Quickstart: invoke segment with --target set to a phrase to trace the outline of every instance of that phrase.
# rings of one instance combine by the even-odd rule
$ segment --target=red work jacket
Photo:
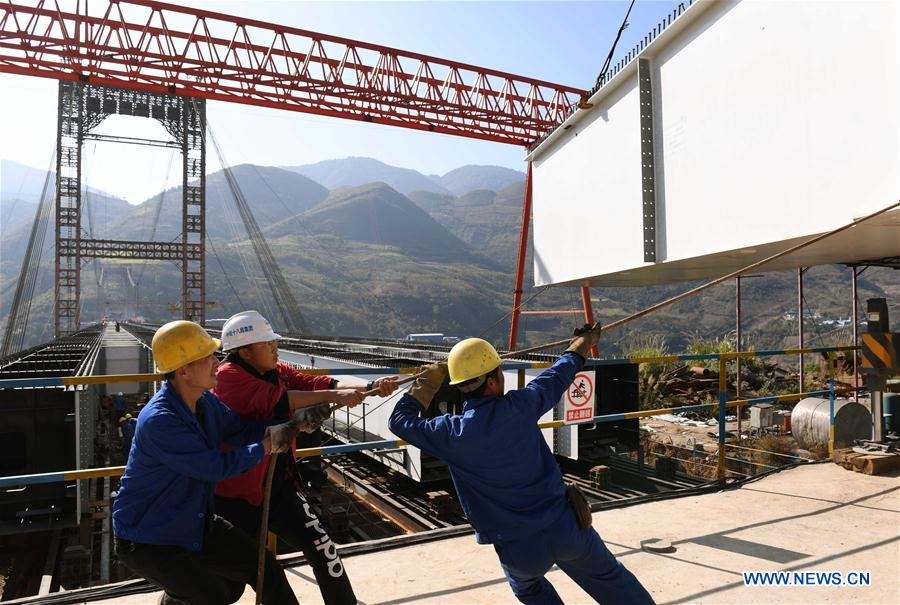
[[[245,420],[268,420],[272,418],[275,406],[286,390],[308,391],[330,389],[332,377],[304,374],[284,363],[277,364],[279,384],[275,385],[252,374],[235,363],[225,362],[217,368],[217,384],[213,392],[223,403]],[[223,497],[243,499],[255,506],[260,506],[263,498],[263,484],[271,455],[264,455],[262,462],[240,475],[218,482],[215,489],[215,494]]]

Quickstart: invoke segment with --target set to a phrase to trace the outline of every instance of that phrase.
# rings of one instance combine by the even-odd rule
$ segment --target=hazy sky
[[[202,2],[194,0],[182,4],[385,45],[582,88],[591,88],[628,7],[628,1],[584,2]],[[367,156],[426,173],[442,174],[464,164],[495,164],[523,170],[523,149],[513,146],[297,113],[208,101],[208,119],[229,164],[296,165],[349,156]],[[0,74],[0,157],[43,169],[50,167],[56,133],[57,81]],[[83,174],[89,185],[138,203],[164,187],[181,183],[180,155],[170,150],[119,144],[88,142],[85,147]],[[679,2],[669,1],[637,1],[616,53],[623,55]],[[97,130],[111,134],[167,138],[161,126],[152,120],[111,115]],[[218,171],[218,163],[211,148],[207,155],[207,170]]]

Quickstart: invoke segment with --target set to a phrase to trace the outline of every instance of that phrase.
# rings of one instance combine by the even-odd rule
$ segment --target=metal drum
[[[801,447],[808,449],[828,446],[829,436],[829,400],[821,398],[805,398],[796,404],[791,414],[792,434]],[[849,446],[854,439],[865,439],[871,437],[871,414],[863,405],[846,399],[839,398],[834,401],[835,448]]]
[[[894,393],[884,393],[882,402],[884,422],[884,429],[885,433],[892,432],[900,432],[900,394]]]

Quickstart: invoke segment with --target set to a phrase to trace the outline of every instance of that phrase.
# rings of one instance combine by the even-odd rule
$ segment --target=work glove
[[[407,393],[417,400],[423,408],[427,410],[434,396],[448,377],[448,367],[446,363],[438,363],[425,366],[420,375],[415,381]]]
[[[580,355],[586,360],[590,357],[592,347],[598,342],[601,331],[601,324],[598,322],[593,325],[586,324],[581,328],[575,329],[575,338],[573,338],[565,352],[574,352]]]
[[[331,414],[331,406],[326,403],[300,409],[296,410],[290,423],[295,426],[298,431],[310,433],[320,428],[323,423]]]
[[[265,435],[270,441],[272,454],[288,452],[292,450],[293,441],[299,428],[291,421],[284,423],[267,427]]]

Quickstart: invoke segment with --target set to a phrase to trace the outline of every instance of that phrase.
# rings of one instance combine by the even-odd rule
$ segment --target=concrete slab
[[[841,603],[900,604],[900,477],[863,476],[828,463],[787,470],[736,489],[714,494],[655,502],[594,514],[594,524],[611,549],[645,584],[659,604],[675,605],[699,603]],[[364,604],[449,603],[516,603],[506,583],[492,547],[478,546],[471,535],[344,559],[358,597]],[[871,581],[869,586],[809,586],[747,587],[742,579],[743,571],[868,571]],[[301,603],[322,603],[309,566],[300,566],[286,570]],[[564,574],[556,568],[547,575],[567,604],[593,602]],[[653,553],[641,549],[641,541],[654,538],[669,540],[676,549],[674,553]],[[116,603],[131,604],[157,603],[159,593],[117,598]],[[239,603],[252,605],[255,595],[248,588]]]
[[[125,375],[142,373],[141,363],[143,346],[139,340],[123,329],[119,333],[115,331],[114,324],[108,323],[104,330],[102,349],[101,353],[104,366],[104,373],[111,375]],[[100,387],[104,394],[114,394],[118,392],[129,394],[134,394],[142,391],[141,384],[132,382],[112,383]]]

